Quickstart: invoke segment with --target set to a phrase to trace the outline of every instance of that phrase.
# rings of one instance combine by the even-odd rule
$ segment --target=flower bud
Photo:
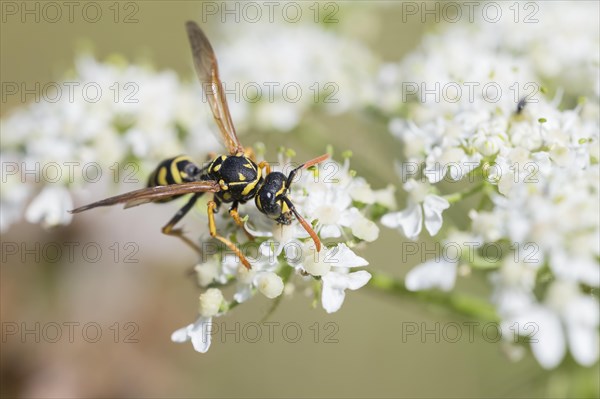
[[[194,268],[196,275],[198,283],[201,287],[205,287],[212,283],[218,276],[219,273],[218,268],[218,264],[215,262],[208,262],[206,263],[197,264]]]
[[[283,292],[284,286],[283,281],[280,276],[272,272],[266,272],[259,276],[257,283],[257,287],[260,292],[268,298],[272,299],[278,297]]]
[[[224,300],[223,294],[220,289],[216,288],[210,288],[204,293],[200,295],[199,300],[199,312],[201,316],[206,317],[212,317],[218,314],[220,308]]]

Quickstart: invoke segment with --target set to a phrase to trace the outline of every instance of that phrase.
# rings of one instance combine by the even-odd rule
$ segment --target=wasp
[[[238,212],[238,206],[253,199],[258,210],[279,224],[290,225],[294,216],[313,240],[317,251],[321,249],[320,240],[310,225],[298,212],[288,195],[293,180],[298,172],[324,161],[328,158],[326,154],[304,163],[293,170],[286,176],[280,172],[272,171],[268,162],[264,161],[256,164],[251,150],[246,150],[239,141],[232,120],[218,71],[217,59],[208,38],[195,22],[189,21],[186,26],[196,72],[204,91],[222,140],[228,151],[228,155],[219,155],[202,167],[194,163],[190,157],[183,155],[162,161],[151,174],[146,188],[141,189],[105,199],[74,209],[71,213],[78,213],[97,207],[123,204],[127,208],[151,202],[169,202],[183,195],[192,194],[187,202],[162,229],[163,234],[176,236],[199,252],[200,248],[182,233],[182,229],[176,229],[175,225],[192,209],[198,199],[206,193],[213,193],[213,198],[207,204],[208,223],[210,235],[221,242],[237,255],[244,266],[250,270],[251,265],[235,244],[217,232],[214,216],[222,203],[230,204],[229,213],[237,225],[245,230],[243,221]]]

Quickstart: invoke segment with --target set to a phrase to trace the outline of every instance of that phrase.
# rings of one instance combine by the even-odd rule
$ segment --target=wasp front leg
[[[266,175],[269,175],[271,172],[271,168],[270,164],[266,161],[262,161],[258,164],[258,168],[261,169],[265,168]]]
[[[238,207],[239,203],[235,200],[229,210],[230,215],[238,226],[243,230],[248,239],[252,241],[254,240],[254,236],[247,231],[244,223],[238,212]]]
[[[238,247],[226,238],[217,233],[215,219],[214,215],[217,208],[217,205],[215,201],[208,201],[208,209],[209,229],[210,235],[220,241],[224,244],[237,255],[244,266],[249,270],[251,269],[251,265],[246,258],[241,252]]]

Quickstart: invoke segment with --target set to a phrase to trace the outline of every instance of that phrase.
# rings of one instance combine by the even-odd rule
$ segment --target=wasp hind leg
[[[198,254],[202,254],[201,248],[185,235],[182,229],[175,229],[174,227],[189,211],[195,204],[200,195],[195,194],[189,200],[174,216],[162,229],[162,233],[167,235],[174,236],[179,238],[198,253]]]
[[[249,270],[251,269],[251,265],[246,258],[241,252],[238,247],[226,238],[217,233],[214,215],[217,208],[217,205],[215,201],[208,201],[208,209],[209,227],[210,235],[220,241],[224,244],[232,251],[237,255],[244,266]]]

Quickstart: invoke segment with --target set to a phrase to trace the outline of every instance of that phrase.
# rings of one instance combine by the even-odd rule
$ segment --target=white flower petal
[[[30,204],[27,209],[25,215],[26,220],[31,223],[41,223],[45,226],[49,227],[69,224],[72,219],[72,215],[67,211],[74,208],[71,196],[68,190],[64,186],[51,185],[47,185],[40,193]]]
[[[596,287],[600,286],[600,275],[597,262],[589,256],[588,257],[568,254],[561,247],[553,251],[550,260],[550,265],[554,273],[559,277],[566,280],[578,281],[591,286]]]
[[[323,277],[323,285],[321,297],[323,309],[328,313],[334,313],[340,309],[345,297],[345,293],[344,290],[330,287],[329,283],[324,279],[327,275]],[[334,273],[328,273],[329,276]]]
[[[420,205],[413,202],[410,202],[407,208],[399,212],[388,213],[382,217],[381,221],[386,227],[395,228],[400,227],[406,237],[412,240],[416,239],[421,232],[423,220],[423,213]]]
[[[405,281],[406,288],[411,291],[417,291],[435,288],[445,291],[450,291],[454,286],[456,278],[457,264],[455,263],[435,259],[419,265],[410,270],[406,276]]]
[[[585,366],[590,366],[598,360],[599,354],[599,344],[598,326],[600,322],[599,305],[595,298],[580,294],[568,301],[562,315],[566,324],[567,336],[570,350],[573,356],[578,363]]]
[[[352,290],[356,290],[366,285],[371,278],[371,274],[367,271],[361,270],[362,271],[353,272],[348,274],[348,289]]]
[[[240,284],[236,292],[233,296],[233,299],[239,303],[242,303],[246,301],[252,297],[252,286],[249,284]]]
[[[377,225],[373,222],[365,217],[361,214],[358,214],[351,226],[352,234],[356,237],[365,241],[369,242],[373,242],[378,238],[379,234],[379,229]]]
[[[341,243],[336,246],[330,249],[326,252],[325,259],[326,262],[330,262],[332,267],[343,267],[347,268],[367,266],[369,263],[363,258],[357,255],[349,248],[343,243]]]
[[[348,282],[346,273],[330,272],[322,277],[322,288],[321,299],[323,308],[325,309],[327,313],[333,313],[340,309],[345,297],[345,290],[347,287]]]
[[[191,324],[187,326],[179,329],[172,333],[171,338],[172,341],[178,343],[183,343],[189,340],[190,338],[188,334],[188,331],[192,330],[193,324]]]
[[[201,317],[194,324],[192,328],[188,333],[191,339],[194,349],[198,352],[203,353],[207,352],[211,344],[212,318],[205,318]]]
[[[262,230],[257,229],[252,223],[247,223],[247,221],[244,225],[245,228],[252,236],[257,237],[273,237],[273,233],[272,231]]]
[[[331,313],[335,312],[339,310],[345,298],[345,289],[357,290],[367,284],[371,277],[371,274],[365,271],[359,271],[351,273],[331,271],[322,277],[322,293],[321,295],[322,305],[326,312]]]
[[[564,335],[560,320],[553,312],[545,308],[539,307],[535,312],[529,315],[528,319],[524,319],[521,324],[529,322],[534,324],[537,329],[534,334],[530,335],[532,352],[542,367],[546,369],[551,369],[556,367],[565,356],[566,348],[566,344]]]
[[[319,233],[320,233],[320,237],[324,239],[329,238],[337,238],[341,237],[342,233],[340,228],[339,227],[339,226],[332,224],[328,224],[330,225],[323,225],[320,230]]]
[[[427,165],[424,171],[425,176],[427,177],[430,183],[437,183],[443,179],[446,174],[447,170],[447,166],[443,165],[439,162],[430,160],[428,156]]]
[[[211,345],[212,318],[199,317],[194,323],[175,331],[171,336],[172,342],[181,343],[191,340],[195,350],[201,353],[206,353]]]
[[[391,212],[382,216],[381,220],[380,221],[383,225],[389,228],[395,229],[399,227],[400,225],[400,212]]]
[[[440,196],[434,195],[427,195],[424,200],[423,207],[425,215],[425,226],[428,232],[434,237],[439,231],[441,227],[443,222],[442,215],[443,210],[447,209],[450,205],[448,201]]]
[[[599,357],[599,347],[598,343],[600,338],[597,328],[583,325],[569,325],[567,329],[569,346],[571,353],[578,363],[584,366],[591,366],[596,363]]]

